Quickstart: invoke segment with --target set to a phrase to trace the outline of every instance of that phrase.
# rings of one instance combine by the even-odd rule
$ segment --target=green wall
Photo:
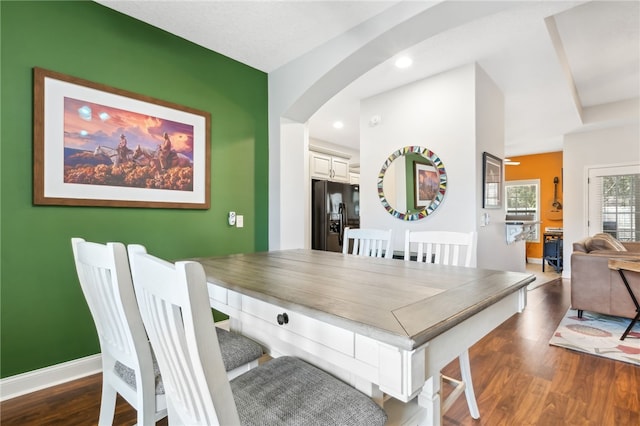
[[[152,254],[169,259],[268,250],[268,164],[267,75],[259,71],[95,3],[87,1],[59,2],[23,2],[1,1],[0,5],[1,33],[0,185],[1,327],[0,376],[5,377],[98,353],[99,347],[94,327],[75,274],[69,238],[77,236],[96,241],[116,241],[145,244]],[[202,210],[38,206],[32,205],[32,70],[35,66],[211,112],[211,210]],[[231,228],[225,222],[230,209],[244,215],[244,228]]]

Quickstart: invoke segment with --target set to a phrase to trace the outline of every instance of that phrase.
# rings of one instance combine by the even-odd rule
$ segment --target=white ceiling
[[[359,100],[465,64],[477,62],[499,86],[505,97],[505,153],[509,156],[562,150],[562,135],[595,126],[588,113],[601,105],[640,99],[640,1],[525,1],[514,3],[508,10],[441,33],[414,46],[404,52],[413,58],[413,66],[403,70],[395,69],[391,60],[369,71],[325,104],[309,121],[310,137],[359,150]],[[262,71],[271,72],[394,5],[398,1],[221,1],[97,0],[101,4],[165,30]],[[340,130],[334,129],[331,123],[339,119],[346,125]],[[608,122],[599,120],[597,126],[606,126]]]

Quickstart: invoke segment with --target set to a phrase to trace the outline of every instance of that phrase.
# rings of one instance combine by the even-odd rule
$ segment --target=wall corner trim
[[[102,368],[101,354],[96,354],[90,356],[31,371],[13,376],[8,377],[0,380],[0,402],[13,398],[83,377],[101,372]]]

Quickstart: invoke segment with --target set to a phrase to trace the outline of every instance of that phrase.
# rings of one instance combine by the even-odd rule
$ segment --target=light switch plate
[[[240,215],[236,216],[236,227],[241,228],[243,227],[243,215]]]

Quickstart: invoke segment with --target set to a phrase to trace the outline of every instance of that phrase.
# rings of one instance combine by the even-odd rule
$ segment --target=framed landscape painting
[[[484,151],[483,156],[483,208],[488,209],[497,209],[502,207],[502,193],[503,171],[503,163],[501,159]]]
[[[40,68],[34,68],[34,205],[53,205],[208,209],[210,204],[210,114],[205,112]]]

